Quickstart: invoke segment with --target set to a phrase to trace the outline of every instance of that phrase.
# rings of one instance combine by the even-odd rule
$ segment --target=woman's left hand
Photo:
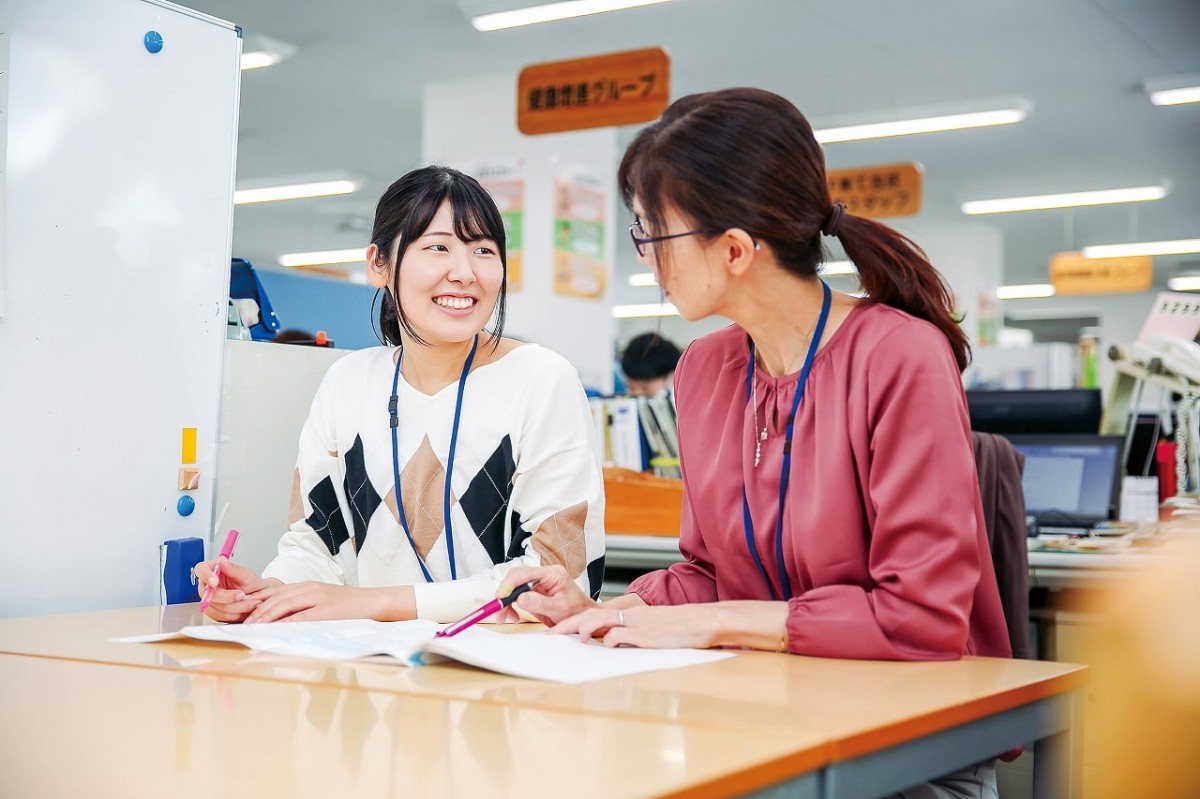
[[[267,587],[248,596],[259,601],[257,608],[244,620],[246,624],[279,621],[309,621],[362,618],[372,618],[378,604],[375,590],[344,586],[311,581]]]
[[[598,638],[607,646],[627,645],[648,648],[708,648],[716,645],[717,626],[712,605],[692,604],[671,606],[652,606],[642,605],[620,609],[604,606],[579,613],[564,620],[549,630],[552,634],[578,634],[581,639]]]

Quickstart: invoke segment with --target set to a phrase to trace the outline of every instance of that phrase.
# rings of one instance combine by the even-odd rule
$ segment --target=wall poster
[[[469,165],[463,171],[477,178],[483,187],[491,194],[497,205],[503,221],[506,237],[507,277],[507,292],[519,293],[523,286],[523,239],[525,188],[525,181],[522,161],[517,159],[506,161],[487,161]]]
[[[607,206],[607,194],[596,177],[583,174],[559,175],[555,180],[554,203],[553,289],[555,294],[593,299],[602,299],[606,293],[607,269],[605,246],[605,210]]]

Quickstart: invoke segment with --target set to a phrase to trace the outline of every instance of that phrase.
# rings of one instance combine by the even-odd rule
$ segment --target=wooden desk
[[[729,734],[714,728],[379,692],[73,661],[0,655],[0,680],[8,687],[0,696],[0,785],[5,796],[32,797],[420,797],[655,796],[727,796],[790,779],[814,798],[826,746],[817,735],[779,740],[767,734]]]
[[[174,629],[197,620],[194,604],[0,621],[0,672],[14,658],[49,663],[68,659],[99,668],[98,674],[141,672],[240,685],[246,683],[293,684],[278,690],[305,697],[314,690],[406,697],[449,707],[487,707],[489,713],[540,713],[612,722],[616,731],[628,725],[659,725],[718,734],[730,741],[770,741],[754,769],[738,761],[712,761],[727,783],[701,769],[698,779],[708,787],[693,794],[681,787],[663,791],[662,795],[734,795],[790,779],[799,796],[881,796],[994,755],[1019,744],[1038,739],[1036,778],[1042,797],[1068,797],[1065,750],[1072,692],[1084,682],[1083,669],[1066,664],[974,658],[948,663],[888,663],[832,660],[753,652],[715,663],[572,686],[523,680],[452,664],[415,669],[370,663],[329,663],[256,654],[237,646],[192,641],[144,645],[110,643],[110,637]],[[23,714],[7,713],[0,722],[3,738],[11,737]]]

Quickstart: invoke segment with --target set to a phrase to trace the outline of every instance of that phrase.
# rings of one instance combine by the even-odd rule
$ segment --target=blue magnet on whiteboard
[[[195,508],[195,501],[191,496],[187,495],[180,497],[177,503],[177,510],[180,515],[185,517],[191,514]]]
[[[163,48],[163,38],[159,32],[152,30],[144,34],[144,44],[146,49],[153,54],[158,53]]]

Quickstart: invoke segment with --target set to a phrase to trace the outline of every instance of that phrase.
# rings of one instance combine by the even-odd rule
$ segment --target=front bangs
[[[489,240],[495,243],[503,261],[506,253],[506,237],[503,222],[490,199],[486,197],[478,197],[474,193],[462,190],[462,187],[454,186],[449,194],[454,220],[454,233],[460,240],[470,242]]]
[[[665,229],[664,214],[664,194],[670,181],[664,173],[665,169],[660,159],[642,156],[633,164],[629,174],[627,190],[629,194],[628,204],[632,212],[632,200],[635,195],[642,206],[642,226],[648,235],[658,235]]]

